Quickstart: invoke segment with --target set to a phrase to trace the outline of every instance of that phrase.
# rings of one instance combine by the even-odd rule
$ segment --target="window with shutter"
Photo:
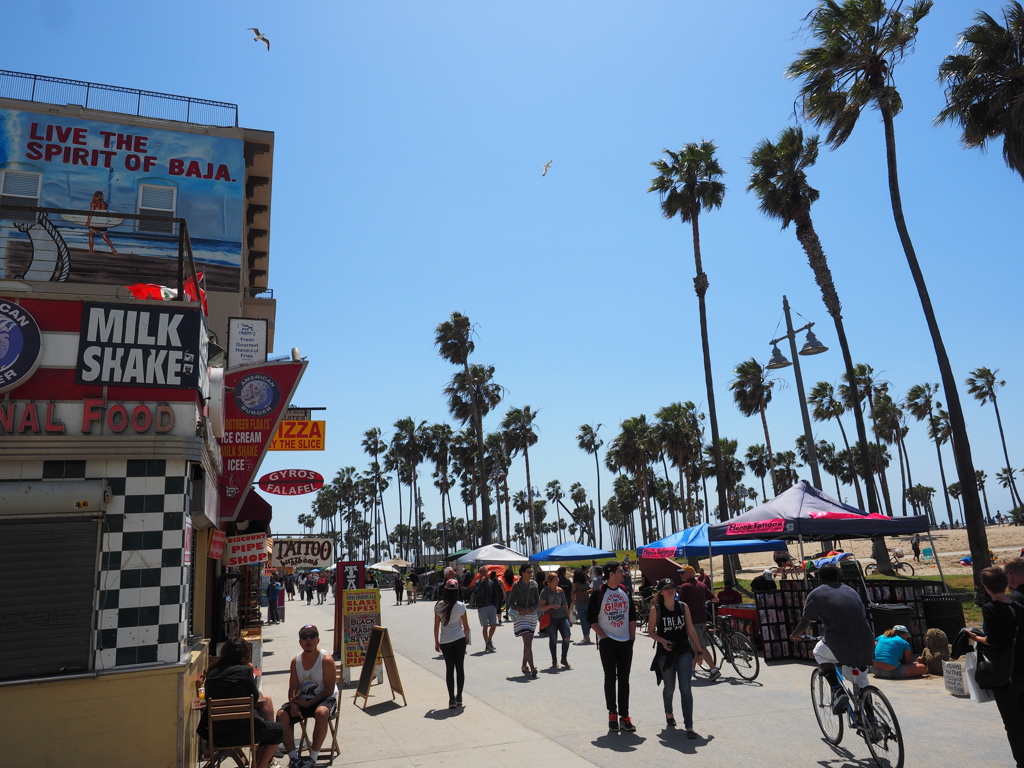
[[[138,212],[140,216],[156,215],[167,216],[174,216],[176,208],[176,187],[142,184],[140,186]],[[163,221],[152,219],[143,219],[138,221],[137,226],[138,231],[173,234],[175,230],[175,223],[168,221]]]
[[[39,203],[42,174],[38,173],[6,170],[0,172],[0,206],[20,206],[37,207]],[[31,213],[7,211],[3,214],[3,218],[16,221],[35,221],[35,215]]]

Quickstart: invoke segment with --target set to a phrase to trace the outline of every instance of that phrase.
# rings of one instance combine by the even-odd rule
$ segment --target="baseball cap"
[[[298,630],[300,635],[306,632],[311,631],[319,636],[319,630],[315,625],[311,624],[306,624]]]
[[[769,569],[765,569],[763,572],[763,576],[766,578],[770,579],[774,579],[774,575],[772,571]]]
[[[445,589],[459,589],[459,583],[456,579],[452,578],[445,581]]]
[[[892,627],[893,631],[898,634],[910,634],[908,629],[905,625],[897,624]]]
[[[657,584],[656,590],[659,592],[664,589],[670,587],[675,588],[676,586],[675,582],[670,578],[667,577],[660,580]]]
[[[695,574],[695,570],[692,566],[688,565],[684,565],[679,571],[685,575],[690,574]]]

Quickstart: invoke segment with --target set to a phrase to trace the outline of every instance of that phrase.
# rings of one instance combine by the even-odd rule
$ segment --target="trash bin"
[[[882,604],[869,606],[870,616],[876,637],[898,624],[909,627],[911,623],[913,612],[910,606],[902,604]]]
[[[944,594],[942,595],[927,595],[922,597],[923,611],[923,617],[927,628],[937,628],[944,631],[950,643],[965,625],[963,605],[959,596],[955,595]]]

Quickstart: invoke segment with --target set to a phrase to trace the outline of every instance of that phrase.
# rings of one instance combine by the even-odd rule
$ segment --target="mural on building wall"
[[[159,216],[186,218],[196,268],[205,272],[206,290],[238,290],[241,265],[244,206],[244,156],[242,140],[20,111],[0,109],[0,199],[3,205],[71,209],[79,213],[51,214],[19,212],[0,207],[0,279],[127,285],[140,282],[174,285],[178,274],[178,230]]]

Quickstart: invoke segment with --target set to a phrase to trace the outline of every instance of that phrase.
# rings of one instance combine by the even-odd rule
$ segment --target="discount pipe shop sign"
[[[285,469],[276,471],[266,474],[259,479],[257,483],[260,489],[268,493],[279,495],[302,495],[317,491],[324,486],[324,477],[313,470],[293,469]]]

